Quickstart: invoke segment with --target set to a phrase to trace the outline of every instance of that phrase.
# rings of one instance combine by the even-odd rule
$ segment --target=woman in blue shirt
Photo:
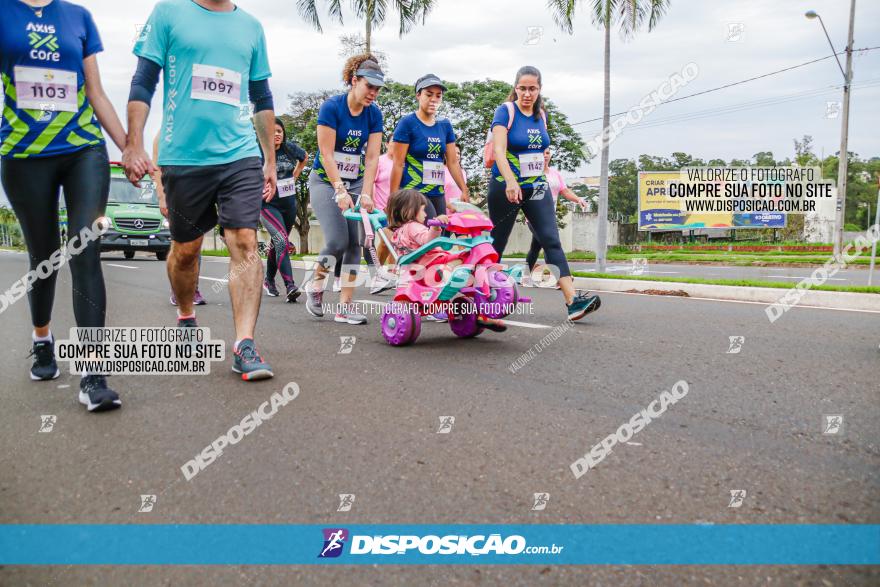
[[[469,201],[469,192],[461,167],[458,151],[455,147],[456,137],[452,126],[448,119],[437,119],[436,114],[447,88],[437,76],[429,73],[416,81],[415,90],[418,103],[418,110],[405,116],[398,123],[393,136],[394,152],[389,195],[400,189],[413,189],[425,195],[429,203],[426,209],[428,219],[446,213],[445,192],[445,166],[449,171],[456,184],[462,192],[461,201]]]
[[[490,181],[488,197],[489,214],[494,226],[491,233],[496,249],[501,257],[521,208],[544,250],[548,266],[557,268],[559,275],[558,282],[564,296],[568,318],[576,321],[600,306],[599,296],[576,295],[570,270],[562,248],[556,221],[555,206],[546,178],[544,166],[544,150],[551,145],[541,93],[542,81],[539,69],[526,65],[517,72],[515,83],[507,102],[496,109],[492,124],[492,136],[495,160]]]
[[[106,295],[100,260],[99,220],[103,217],[109,193],[110,173],[104,132],[122,151],[126,145],[125,131],[102,87],[96,55],[104,49],[92,16],[86,8],[63,0],[0,0],[0,77],[2,84],[4,113],[0,125],[0,172],[3,188],[20,223],[29,254],[31,272],[41,268],[28,291],[33,334],[31,380],[50,380],[59,376],[50,324],[58,270],[64,261],[58,254],[61,247],[58,223],[59,192],[63,189],[71,237],[67,248],[72,279],[74,317],[78,327],[105,327]],[[108,387],[104,375],[84,374],[80,383],[79,400],[90,411],[112,410],[122,405],[117,393]]]
[[[351,88],[347,93],[331,97],[323,103],[318,113],[317,126],[318,151],[309,178],[310,201],[325,236],[325,245],[320,254],[312,282],[307,288],[307,311],[315,317],[323,317],[323,289],[328,270],[341,257],[346,268],[335,321],[350,324],[366,324],[366,316],[355,311],[351,304],[360,258],[358,223],[344,219],[342,212],[355,206],[349,193],[361,194],[357,203],[369,212],[373,209],[372,195],[382,139],[383,125],[382,113],[374,102],[384,84],[384,75],[375,56],[364,54],[349,58],[343,69],[343,81]]]

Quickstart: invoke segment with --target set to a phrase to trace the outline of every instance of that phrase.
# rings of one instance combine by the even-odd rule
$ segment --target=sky
[[[374,47],[388,55],[388,76],[408,84],[429,71],[453,82],[490,78],[512,82],[516,71],[521,65],[534,65],[543,72],[543,93],[557,104],[573,123],[601,117],[603,100],[603,34],[590,21],[586,0],[580,3],[572,36],[556,28],[543,0],[439,0],[424,24],[399,39],[393,14],[386,25],[374,33]],[[652,31],[643,30],[626,42],[615,31],[611,43],[611,113],[629,110],[671,76],[693,62],[699,73],[673,96],[680,97],[827,56],[832,53],[818,21],[804,18],[805,10],[815,9],[822,17],[837,51],[845,49],[850,3],[844,0],[712,0],[672,0],[669,10]],[[777,159],[794,156],[793,140],[811,134],[817,156],[834,154],[840,147],[841,118],[834,105],[841,100],[843,76],[833,58],[781,74],[658,107],[636,124],[629,126],[611,143],[611,158],[634,158],[644,153],[666,157],[679,150],[700,158],[747,159],[759,151],[772,151]],[[288,93],[341,88],[340,35],[361,32],[362,24],[350,14],[342,26],[323,17],[324,31],[319,34],[297,14],[295,0],[242,0],[238,5],[262,21],[267,38],[276,111],[285,111]],[[136,60],[131,51],[138,26],[145,22],[155,2],[140,0],[85,0],[78,2],[92,11],[106,50],[98,56],[105,91],[122,117]],[[855,54],[848,149],[864,157],[880,155],[880,49]],[[880,47],[880,1],[859,0],[856,5],[854,47]],[[575,126],[589,140],[601,129],[598,121]],[[578,175],[598,175],[599,157],[578,169]],[[154,108],[147,125],[147,137],[159,129],[159,108]],[[111,159],[119,159],[119,150],[110,145]],[[160,105],[158,91],[153,106]]]

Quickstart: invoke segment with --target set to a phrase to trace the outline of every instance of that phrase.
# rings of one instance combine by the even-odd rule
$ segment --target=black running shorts
[[[260,157],[251,157],[225,164],[201,166],[166,165],[161,168],[161,176],[166,198],[172,240],[179,242],[191,242],[211,230],[219,223],[222,228],[257,228],[259,224],[264,180]]]

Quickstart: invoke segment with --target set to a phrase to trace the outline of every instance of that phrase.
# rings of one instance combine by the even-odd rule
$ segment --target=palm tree
[[[351,0],[351,7],[357,17],[365,21],[365,36],[366,52],[371,53],[371,42],[372,30],[384,24],[389,8],[397,11],[399,15],[399,33],[401,37],[412,29],[421,20],[423,25],[427,15],[435,4],[437,0]],[[297,0],[297,8],[301,16],[315,27],[319,32],[323,32],[316,0]],[[330,17],[343,25],[342,0],[327,0],[327,11]]]
[[[609,143],[610,121],[610,65],[611,29],[616,25],[622,38],[628,41],[647,21],[648,31],[653,30],[660,18],[664,15],[670,4],[670,0],[589,0],[592,22],[598,27],[604,29],[604,83],[603,126],[601,156],[601,162],[596,260],[598,272],[605,271],[607,244]],[[548,6],[557,25],[570,35],[573,31],[573,19],[577,0],[548,0]]]

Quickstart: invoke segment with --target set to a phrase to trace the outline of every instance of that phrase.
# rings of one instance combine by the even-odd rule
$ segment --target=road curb
[[[738,286],[732,286],[644,280],[630,280],[574,277],[575,288],[598,291],[621,292],[653,290],[664,292],[684,292],[693,297],[753,302],[770,304],[779,301],[790,289]],[[838,309],[873,311],[880,312],[880,295],[874,294],[812,290],[805,290],[799,300],[798,305]]]

